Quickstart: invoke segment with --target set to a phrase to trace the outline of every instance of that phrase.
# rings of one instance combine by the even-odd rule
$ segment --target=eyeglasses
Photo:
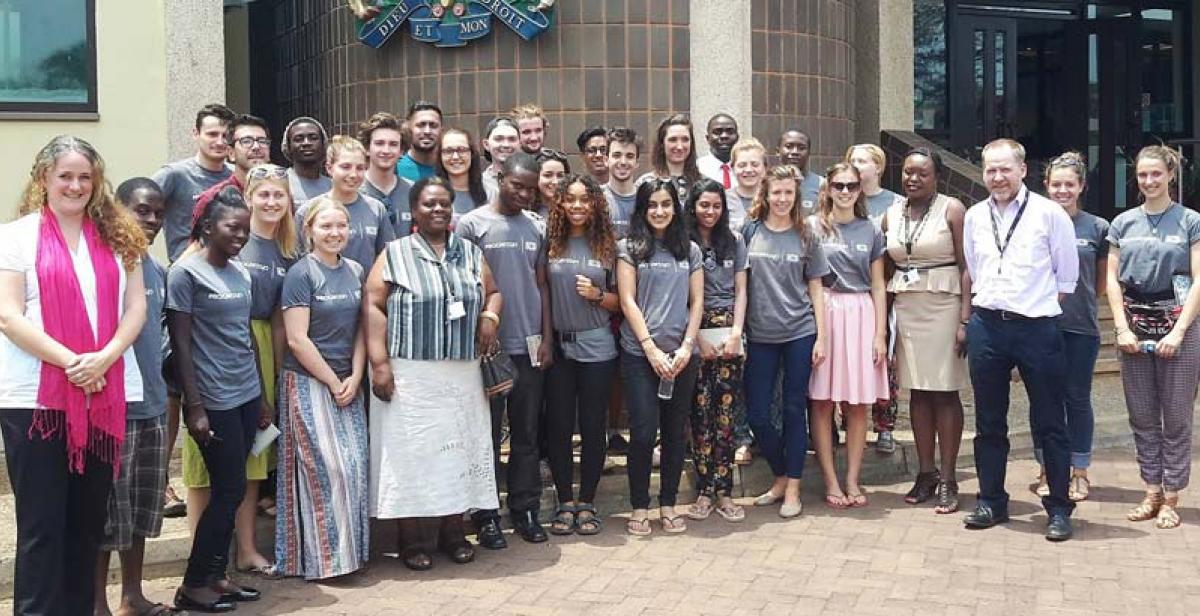
[[[266,138],[241,137],[233,142],[247,149],[248,149],[256,145],[260,146],[264,148],[269,148],[271,145],[271,139]]]
[[[248,180],[257,180],[273,178],[286,179],[286,168],[272,164],[256,165],[248,172],[247,176]]]
[[[471,153],[471,149],[468,147],[457,147],[453,148],[442,148],[441,153],[448,157],[468,157]]]
[[[855,192],[859,190],[860,186],[860,182],[830,182],[829,185],[834,192]]]
[[[608,147],[591,147],[593,148],[588,148],[583,152],[587,155],[594,155],[598,156],[602,155],[606,156],[608,153]]]

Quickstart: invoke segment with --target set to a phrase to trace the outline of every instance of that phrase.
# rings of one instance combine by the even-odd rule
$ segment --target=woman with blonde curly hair
[[[551,467],[560,505],[550,528],[550,533],[592,535],[601,531],[601,523],[593,503],[605,460],[607,407],[618,355],[609,320],[620,308],[614,278],[615,237],[602,189],[589,175],[566,175],[555,192],[558,196],[550,208],[548,226],[548,276],[556,355],[547,377],[546,438]],[[582,442],[579,500],[574,499],[572,437],[577,420]]]
[[[0,227],[0,358],[0,421],[9,476],[15,498],[18,544],[14,585],[14,612],[91,614],[95,600],[95,575],[99,546],[104,536],[109,490],[119,469],[127,401],[142,401],[142,381],[131,346],[145,322],[146,304],[140,260],[146,248],[146,237],[132,217],[116,204],[100,155],[88,142],[66,135],[53,138],[37,155],[21,199],[20,218]]]

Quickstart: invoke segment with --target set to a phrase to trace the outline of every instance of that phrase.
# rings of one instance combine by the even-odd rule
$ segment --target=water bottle
[[[659,400],[671,400],[671,398],[674,394],[674,378],[659,378]]]
[[[1139,349],[1142,353],[1151,354],[1156,354],[1157,342],[1152,340],[1139,341]]]
[[[673,397],[674,385],[674,378],[660,378],[657,394],[658,399],[669,400]],[[674,354],[668,355],[668,364],[673,366],[674,358]]]

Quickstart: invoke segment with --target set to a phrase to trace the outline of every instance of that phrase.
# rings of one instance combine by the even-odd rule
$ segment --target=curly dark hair
[[[729,213],[726,192],[720,183],[706,178],[694,183],[688,193],[684,206],[685,220],[690,239],[699,246],[703,246],[696,215],[696,203],[704,193],[714,193],[719,196],[722,208],[721,213],[710,234],[710,242],[716,257],[720,261],[733,257],[736,247],[737,240],[729,226]]]
[[[666,249],[678,260],[688,260],[690,240],[683,216],[677,188],[673,180],[669,179],[656,178],[646,181],[638,187],[634,211],[631,216],[627,240],[629,253],[638,264],[650,259],[655,251],[655,236],[646,219],[650,205],[650,197],[658,191],[666,191],[670,197],[673,205],[674,216],[665,231],[662,241]]]
[[[607,267],[612,267],[615,255],[615,235],[608,209],[607,201],[599,184],[589,175],[570,174],[561,179],[557,192],[558,197],[550,207],[547,230],[549,256],[553,258],[563,255],[570,236],[571,226],[563,201],[568,189],[575,184],[581,184],[585,187],[592,214],[586,233],[590,250],[593,257],[600,261]]]

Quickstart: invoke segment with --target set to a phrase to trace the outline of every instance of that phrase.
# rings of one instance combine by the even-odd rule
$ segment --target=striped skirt
[[[280,574],[320,579],[349,574],[361,568],[368,559],[369,520],[368,516],[369,474],[367,425],[362,393],[348,406],[338,408],[325,384],[302,373],[284,370],[280,378],[278,468],[275,558]]]

